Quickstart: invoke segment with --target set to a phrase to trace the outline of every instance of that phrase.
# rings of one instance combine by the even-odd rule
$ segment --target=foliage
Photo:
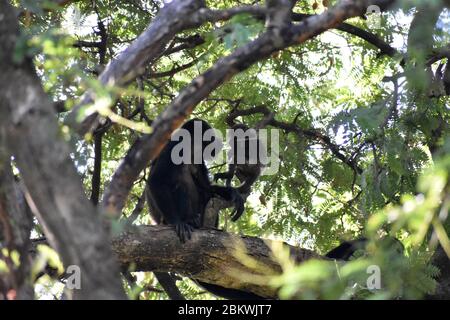
[[[228,231],[263,237],[277,238],[324,253],[344,241],[366,234],[372,239],[366,256],[345,264],[322,261],[312,261],[294,267],[289,259],[281,260],[285,273],[272,279],[273,285],[280,288],[280,298],[336,298],[343,299],[420,298],[433,291],[438,270],[428,262],[432,250],[426,245],[431,233],[436,233],[442,245],[449,247],[444,225],[438,218],[440,212],[448,210],[448,174],[450,170],[450,158],[431,154],[429,145],[438,144],[444,155],[450,147],[447,130],[435,141],[436,130],[449,121],[448,96],[430,98],[418,95],[402,76],[397,78],[398,93],[392,82],[384,77],[403,73],[397,57],[381,57],[372,45],[350,34],[333,30],[317,37],[301,46],[289,48],[249,68],[216,90],[194,110],[194,116],[203,118],[220,130],[226,130],[225,120],[237,102],[241,109],[264,105],[274,112],[277,121],[294,124],[303,130],[317,130],[330,139],[346,157],[359,165],[360,173],[337,157],[324,143],[305,134],[280,130],[280,169],[276,175],[261,177],[253,188],[244,216],[234,225],[222,214],[221,223]],[[117,98],[117,102],[101,114],[115,120],[103,137],[101,185],[107,183],[130,146],[146,127],[147,119],[154,119],[191,80],[211,67],[217,60],[255,38],[264,29],[260,20],[239,14],[227,22],[210,23],[177,36],[181,38],[198,35],[206,39],[203,44],[161,58],[137,80],[125,89],[102,87],[95,78],[104,67],[99,62],[99,47],[74,47],[75,43],[100,41],[99,21],[107,27],[106,61],[113,59],[145,29],[159,11],[160,1],[130,1],[100,0],[77,2],[66,7],[46,11],[32,1],[15,1],[22,8],[27,8],[29,13],[22,18],[22,40],[16,51],[16,59],[33,57],[46,91],[54,101],[65,100],[69,110],[89,87],[104,99],[80,113],[80,119],[94,111],[100,111]],[[407,49],[407,33],[414,11],[405,5],[403,9],[384,14],[381,28],[371,31],[404,53]],[[80,142],[64,125],[65,114],[60,116],[62,131],[75,147],[74,158],[86,189],[90,195],[94,153],[92,137]],[[152,274],[137,274],[137,286],[124,283],[130,297],[144,299],[166,298]],[[374,293],[366,289],[367,268],[375,264],[382,269],[383,289]],[[313,14],[321,12],[336,1],[299,1],[294,11]],[[134,186],[124,213],[128,217],[143,192],[147,172],[144,172]],[[178,281],[183,294],[192,299],[209,297],[189,280]],[[385,235],[399,238],[405,247],[405,255],[380,245]],[[442,47],[448,43],[448,25],[440,23],[434,47]],[[225,8],[254,1],[219,0],[209,3],[213,8]],[[189,64],[193,65],[165,78],[156,75]],[[135,224],[152,223],[146,207]],[[238,118],[250,126],[260,119],[259,114]],[[357,18],[349,22],[367,31],[364,20]],[[129,117],[141,103],[145,109],[134,117]],[[422,73],[416,72],[417,81],[424,81]],[[211,173],[223,170],[225,166],[216,166]],[[442,19],[449,18],[446,10]]]

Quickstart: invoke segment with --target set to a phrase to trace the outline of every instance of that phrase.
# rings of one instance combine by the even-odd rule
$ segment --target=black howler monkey
[[[179,142],[171,141],[164,147],[158,158],[154,160],[150,173],[146,190],[146,195],[151,214],[156,223],[174,225],[176,228],[177,234],[182,242],[189,239],[193,230],[201,227],[206,206],[211,198],[216,194],[228,201],[234,201],[236,211],[231,220],[236,221],[244,211],[244,201],[235,188],[212,185],[209,179],[208,170],[204,162],[204,150],[214,142],[215,137],[210,134],[211,141],[207,141],[204,135],[208,130],[212,129],[208,123],[199,119],[193,119],[185,123],[181,128],[185,130],[191,140],[189,145],[185,144],[191,150],[182,150],[177,154],[173,152]],[[171,299],[179,300],[184,299],[176,286],[174,277],[167,273],[156,272],[155,275]],[[175,162],[174,156],[187,156],[181,163]],[[204,284],[205,289],[212,288],[222,288],[218,286]]]
[[[206,206],[213,195],[218,195],[228,201],[234,201],[236,211],[232,220],[237,220],[243,212],[244,206],[243,199],[237,191],[229,185],[236,169],[236,174],[243,184],[240,188],[245,188],[248,180],[250,186],[254,181],[239,176],[237,171],[239,167],[235,166],[226,187],[212,185],[209,179],[208,171],[203,159],[198,163],[174,163],[172,151],[179,142],[171,140],[162,151],[157,159],[153,162],[153,166],[149,176],[146,195],[151,211],[151,215],[158,224],[164,224],[175,225],[177,233],[181,241],[189,240],[192,230],[201,227]],[[212,284],[196,281],[201,286],[213,294],[229,299],[264,299],[256,294],[239,290],[226,288]],[[354,252],[364,246],[367,241],[365,238],[343,243],[325,255],[330,258],[344,260],[348,260]],[[185,123],[182,127],[192,136],[196,134],[195,124],[201,128],[200,133],[201,135],[211,128],[204,120],[194,119]],[[194,154],[202,153],[211,142],[200,140],[194,138],[191,145],[193,151],[191,154],[193,159]],[[155,273],[159,281],[163,281],[173,289],[177,289],[173,277],[166,279],[165,274]],[[181,299],[182,297],[178,290],[171,290],[175,292],[170,297]],[[258,170],[255,180],[260,173]],[[200,145],[195,141],[201,141]]]
[[[190,150],[181,149],[178,141],[171,141],[164,147],[159,156],[154,162],[148,179],[147,198],[151,210],[151,214],[157,223],[172,225],[176,227],[177,234],[182,242],[189,239],[193,230],[201,227],[206,206],[211,198],[216,195],[234,203],[236,209],[231,220],[236,221],[242,214],[244,210],[244,200],[235,188],[220,186],[211,184],[205,162],[205,151],[212,150],[211,145],[216,142],[214,135],[207,131],[212,129],[208,123],[199,119],[193,119],[185,123],[181,128],[191,139]],[[175,156],[183,157],[181,164],[173,160]],[[205,141],[208,135],[211,141]],[[187,137],[180,132],[180,137]],[[176,150],[181,150],[177,155]]]

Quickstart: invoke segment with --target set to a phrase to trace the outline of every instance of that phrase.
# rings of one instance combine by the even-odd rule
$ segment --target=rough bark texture
[[[44,227],[47,238],[60,255],[65,265],[78,265],[81,270],[81,290],[76,291],[77,297],[89,299],[100,298],[120,299],[125,297],[119,275],[119,270],[112,254],[107,233],[102,226],[100,215],[86,197],[80,179],[69,154],[70,150],[60,134],[52,104],[44,92],[29,60],[25,57],[19,62],[13,59],[16,42],[19,36],[19,32],[16,14],[7,0],[0,0],[0,42],[2,46],[0,61],[0,111],[5,120],[2,122],[7,135],[9,149],[14,156],[24,182],[29,193],[28,202],[32,210]]]
[[[18,184],[14,178],[10,162],[11,155],[5,147],[5,132],[2,128],[0,118],[0,258],[7,264],[8,272],[0,272],[0,300],[14,298],[24,300],[29,300],[34,298],[34,291],[30,275],[31,267],[31,257],[29,252],[31,247],[30,234],[32,226],[32,215],[25,201],[24,195]],[[11,258],[11,252],[18,252],[20,265],[16,265]],[[7,250],[8,254],[6,256],[3,249]]]
[[[271,241],[253,237],[243,237],[216,230],[207,229],[197,230],[192,234],[192,239],[183,244],[179,240],[173,228],[166,226],[139,226],[133,230],[113,239],[113,249],[123,267],[127,267],[134,271],[158,271],[173,272],[205,282],[214,284],[229,288],[245,290],[267,298],[277,298],[276,290],[265,281],[261,282],[262,277],[280,273],[280,266],[272,259],[270,245]],[[294,247],[290,247],[292,257],[299,263],[312,258],[321,258],[320,256],[309,250]],[[257,263],[253,268],[244,262],[251,261],[241,257],[237,252],[246,252],[248,258]],[[260,282],[243,281],[243,278],[252,280],[252,276]]]

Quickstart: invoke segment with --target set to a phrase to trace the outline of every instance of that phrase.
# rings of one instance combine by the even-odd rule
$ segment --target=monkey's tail
[[[198,285],[214,295],[224,298],[228,300],[264,300],[264,298],[253,293],[236,289],[227,288],[212,284],[203,282],[196,280],[194,280]]]
[[[156,278],[167,294],[171,300],[186,300],[176,285],[176,281],[172,275],[166,272],[154,272],[154,274]]]
[[[368,239],[364,237],[355,240],[349,241],[347,241],[342,243],[337,247],[328,252],[325,256],[332,259],[348,261],[351,257],[357,250],[364,249],[368,242]]]

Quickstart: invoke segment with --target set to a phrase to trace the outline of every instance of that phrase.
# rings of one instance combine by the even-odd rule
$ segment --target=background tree
[[[188,278],[249,291],[272,298],[450,298],[449,191],[449,139],[450,49],[448,1],[342,1],[291,0],[269,1],[194,0],[60,1],[0,1],[0,68],[0,297],[10,299],[34,297],[61,297],[67,276],[55,271],[74,264],[81,268],[81,290],[64,290],[68,298],[127,298],[152,299],[168,298],[151,271],[175,272],[181,276],[177,284],[186,299],[211,298]],[[234,123],[280,131],[278,174],[261,176],[246,195],[246,212],[236,224],[228,221],[227,209],[221,210],[219,226],[227,232],[204,230],[194,232],[193,240],[180,245],[172,228],[152,225],[144,194],[149,167],[174,130],[190,117],[200,117],[222,132]],[[345,264],[328,261],[320,256],[341,242],[365,235],[371,240],[361,257]],[[381,270],[382,289],[367,290],[368,267],[376,264]],[[385,240],[394,237],[404,245],[404,255]],[[379,16],[365,15],[369,5],[377,5],[383,13]],[[226,163],[210,165],[211,173],[226,171]],[[211,204],[215,214],[227,203]],[[260,238],[286,241],[284,247],[279,241],[263,242]]]

